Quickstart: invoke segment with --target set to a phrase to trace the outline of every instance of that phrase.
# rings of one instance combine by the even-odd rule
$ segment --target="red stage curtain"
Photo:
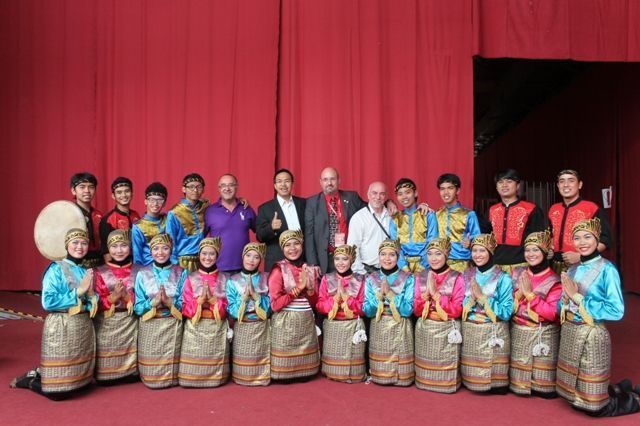
[[[634,255],[640,236],[640,229],[635,225],[640,207],[637,194],[637,161],[640,156],[640,84],[637,78],[640,73],[640,64],[600,64],[591,69],[564,92],[534,112],[523,122],[478,156],[476,166],[476,195],[489,196],[496,194],[492,178],[496,170],[511,167],[516,168],[526,180],[540,182],[553,181],[558,171],[564,168],[574,168],[581,172],[583,181],[582,196],[602,206],[602,188],[613,187],[613,208],[605,210],[611,223],[614,236],[614,246],[606,252],[606,257],[619,262],[626,290],[640,291],[640,282],[633,278],[640,276],[640,263],[636,261]]]
[[[99,177],[97,207],[104,211],[112,209],[109,182],[119,174],[133,178],[135,189],[134,208],[143,210],[143,189],[153,180],[162,180],[169,189],[168,208],[181,197],[181,177],[195,170],[207,179],[206,197],[217,198],[217,176],[230,170],[240,178],[240,194],[256,205],[273,193],[269,182],[275,163],[275,132],[279,9],[277,0],[228,1],[224,0],[93,2],[82,0],[52,1],[2,1],[0,15],[0,115],[3,143],[1,166],[5,200],[0,231],[5,241],[0,250],[0,289],[40,289],[40,276],[46,264],[35,248],[32,235],[34,221],[41,208],[55,199],[70,199],[68,179],[73,172],[89,169]]]
[[[640,61],[640,32],[637,27],[640,20],[640,2],[633,0],[474,0],[475,53],[486,58],[511,57],[525,58],[570,59],[585,61]]]
[[[324,166],[333,165],[340,171],[342,188],[357,189],[364,197],[369,182],[382,179],[389,185],[389,196],[394,198],[392,186],[399,177],[406,176],[416,180],[421,198],[436,207],[440,202],[436,188],[436,178],[443,172],[457,172],[463,180],[463,202],[469,204],[472,200],[473,157],[472,144],[472,59],[471,8],[469,2],[460,0],[444,2],[404,0],[399,1],[313,0],[308,1],[282,0],[277,164],[294,170],[298,192],[308,196],[319,191],[318,175]]]

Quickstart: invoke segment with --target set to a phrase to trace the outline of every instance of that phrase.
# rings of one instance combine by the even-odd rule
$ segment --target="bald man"
[[[339,189],[339,173],[334,167],[327,167],[322,170],[319,181],[322,191],[308,198],[306,203],[305,214],[305,250],[307,263],[319,266],[323,274],[334,271],[333,254],[336,247],[347,242],[348,238],[349,223],[352,217],[357,211],[366,206],[366,204],[355,191],[344,191]]]
[[[380,269],[378,254],[378,249],[381,242],[385,239],[389,238],[389,226],[391,217],[385,205],[387,197],[387,189],[384,183],[377,181],[370,184],[367,193],[368,205],[364,207],[353,215],[349,224],[348,239],[348,244],[357,246],[356,258],[352,266],[353,272],[364,274],[376,271]]]

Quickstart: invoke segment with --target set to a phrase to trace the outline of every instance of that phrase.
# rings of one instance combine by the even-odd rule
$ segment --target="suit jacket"
[[[279,244],[279,238],[281,233],[289,229],[284,213],[276,197],[259,206],[258,211],[256,229],[256,236],[257,240],[266,244],[267,248],[265,262],[265,271],[269,272],[277,261],[283,260],[284,256]],[[306,200],[299,197],[293,196],[293,200],[302,232],[305,228],[305,208]],[[276,211],[278,214],[278,218],[282,221],[282,225],[280,229],[275,232],[270,225]]]
[[[305,238],[305,250],[307,263],[314,265],[319,265],[323,274],[327,272],[328,264],[329,228],[329,220],[324,193],[320,193],[310,197],[306,201],[304,234]],[[348,226],[351,218],[355,213],[366,205],[366,204],[355,191],[344,191],[340,190],[339,194]]]

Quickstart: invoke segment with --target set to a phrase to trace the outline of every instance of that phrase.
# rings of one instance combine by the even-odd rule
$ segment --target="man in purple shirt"
[[[242,268],[242,249],[250,241],[249,230],[256,231],[256,214],[250,206],[244,205],[236,196],[238,185],[236,177],[231,174],[224,174],[219,178],[218,185],[220,198],[208,207],[205,213],[205,223],[211,237],[220,236],[222,242],[222,246],[217,262],[217,266],[220,271],[231,273],[239,272]]]

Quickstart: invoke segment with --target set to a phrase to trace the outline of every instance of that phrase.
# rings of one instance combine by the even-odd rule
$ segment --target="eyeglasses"
[[[164,203],[165,201],[165,199],[161,198],[147,198],[147,202],[150,204],[155,205],[160,205]]]
[[[221,189],[229,189],[237,187],[237,183],[234,183],[230,184],[221,184],[217,186]]]
[[[190,191],[202,191],[204,187],[202,186],[204,185],[189,185],[185,186],[186,189]]]
[[[290,184],[293,182],[289,179],[285,179],[283,180],[277,180],[276,179],[275,184]]]

